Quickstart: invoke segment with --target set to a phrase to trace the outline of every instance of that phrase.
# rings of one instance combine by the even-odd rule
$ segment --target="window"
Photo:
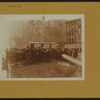
[[[77,41],[77,37],[75,37],[75,44]]]
[[[80,48],[80,52],[82,52],[82,48]]]
[[[69,43],[69,39],[67,37],[67,43]]]
[[[72,31],[72,35],[73,37],[73,33]]]
[[[70,33],[67,33],[67,37],[69,34]]]
[[[67,31],[69,31],[69,27],[67,27]]]
[[[71,43],[71,38],[69,38],[69,43]]]
[[[75,43],[75,38],[73,38],[73,43]]]
[[[77,23],[76,25],[76,30],[77,28]]]
[[[72,38],[72,43],[74,43],[74,38]]]
[[[68,32],[66,34],[68,37]]]
[[[71,24],[70,26],[70,31],[71,29]]]
[[[74,30],[74,36],[76,36],[76,32]]]
[[[68,43],[68,38],[66,38],[66,43]]]
[[[71,36],[71,32],[69,32],[69,36]]]
[[[71,44],[73,42],[73,38],[71,38]]]
[[[73,30],[74,28],[74,23],[73,25]]]

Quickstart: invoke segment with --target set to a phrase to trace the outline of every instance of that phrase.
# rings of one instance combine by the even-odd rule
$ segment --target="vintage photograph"
[[[19,14],[12,15],[8,14],[10,15],[0,15],[0,80],[84,80],[85,78],[85,48],[85,35],[84,14],[30,14],[32,15],[26,14],[21,15]]]

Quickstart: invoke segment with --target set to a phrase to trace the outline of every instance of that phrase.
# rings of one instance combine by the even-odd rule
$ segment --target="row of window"
[[[71,26],[67,26],[66,29],[69,30],[73,29],[77,29],[79,27],[76,25],[69,25]]]
[[[66,38],[66,43],[76,43],[77,41],[77,37],[73,37],[75,38]]]
[[[69,36],[76,36],[77,33],[72,31],[73,32],[66,32],[66,35]]]

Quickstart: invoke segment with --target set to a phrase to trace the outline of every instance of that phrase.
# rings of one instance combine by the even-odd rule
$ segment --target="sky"
[[[10,15],[12,14],[8,15],[0,15],[0,19],[4,20],[2,19],[7,20],[41,20],[43,16],[45,16],[45,20],[59,19],[71,20],[76,19],[83,19],[84,18],[84,14],[44,14],[46,15],[42,14],[34,14],[33,15],[31,14],[32,15],[28,14],[19,15],[21,14],[17,15],[19,14],[15,15]]]

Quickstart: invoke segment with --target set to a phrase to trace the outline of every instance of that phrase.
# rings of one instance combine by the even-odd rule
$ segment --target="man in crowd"
[[[73,49],[75,48],[69,49],[62,49],[58,47],[59,48],[53,48],[39,47],[30,48],[28,45],[27,48],[18,49],[16,48],[10,48],[10,50],[7,49],[6,52],[6,60],[11,62],[9,63],[12,64],[14,62],[24,62],[24,60],[27,64],[38,63],[48,61],[51,59],[51,60],[53,59],[58,60],[62,60],[61,55],[64,54],[71,56],[72,56],[72,54],[75,59],[78,55],[78,49]]]

